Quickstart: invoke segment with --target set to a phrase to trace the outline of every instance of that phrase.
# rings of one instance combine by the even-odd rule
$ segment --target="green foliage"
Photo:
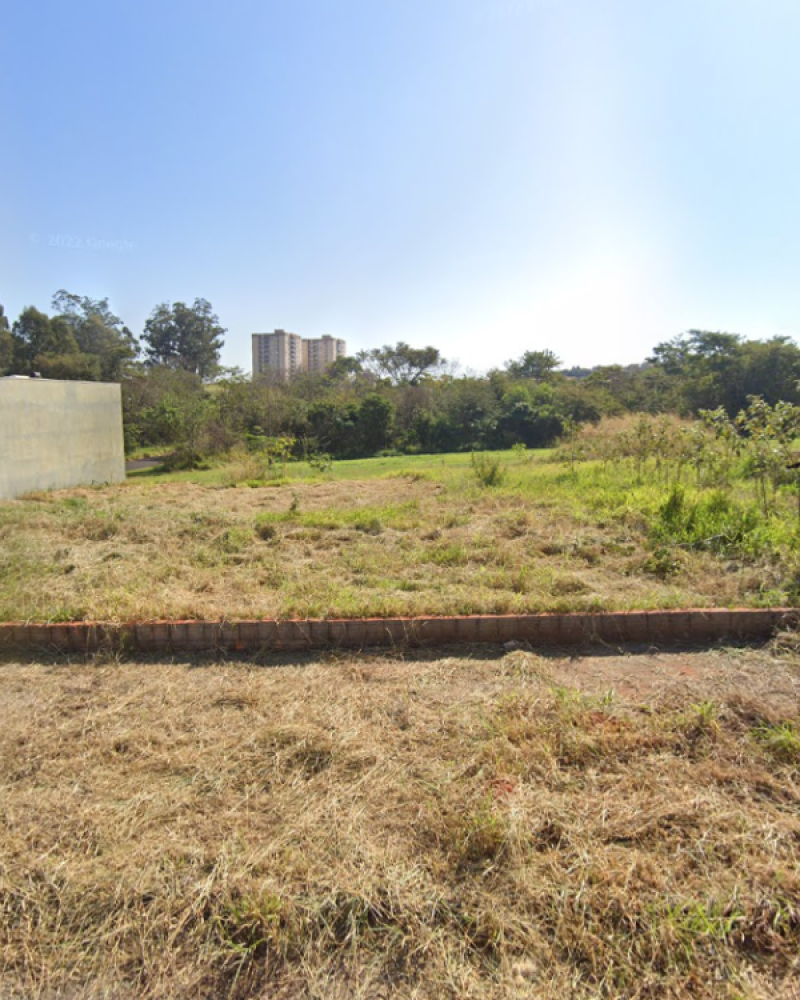
[[[359,405],[357,423],[362,453],[366,455],[373,455],[390,446],[395,412],[393,403],[388,399],[376,393],[372,393],[364,398]]]
[[[111,310],[107,299],[95,300],[73,294],[61,289],[53,296],[52,305],[58,315],[70,328],[80,353],[96,360],[99,379],[103,381],[117,381],[127,373],[139,352],[138,342],[131,332]]]
[[[264,473],[263,478],[270,479],[282,478],[286,476],[286,467],[295,447],[295,438],[288,436],[280,436],[272,438],[263,438],[258,449],[258,453],[265,463],[263,469]]]
[[[682,485],[675,485],[658,511],[651,529],[651,538],[656,544],[666,542],[730,555],[745,552],[753,555],[764,544],[763,519],[757,507],[736,501],[724,490],[714,490],[691,498]]]
[[[308,423],[312,438],[318,448],[339,458],[367,457],[378,453],[391,445],[395,411],[393,403],[379,393],[370,393],[359,402],[345,402],[332,398],[315,403],[308,409]]]
[[[552,379],[561,363],[560,359],[549,349],[538,351],[526,351],[519,360],[506,362],[505,369],[513,378],[528,379],[536,381],[547,381]]]
[[[207,467],[207,459],[210,451],[204,438],[212,410],[212,402],[202,394],[194,394],[189,396],[174,395],[162,401],[159,416],[170,429],[170,436],[177,447],[166,463],[169,469],[191,469]]]
[[[784,762],[796,763],[800,762],[800,733],[794,723],[788,721],[775,724],[763,723],[755,728],[752,734],[757,743],[772,756]]]
[[[162,448],[181,447],[182,427],[180,411],[198,397],[205,398],[200,378],[188,372],[160,366],[144,372],[138,372],[122,382],[123,421],[126,449],[130,451],[141,446]]]
[[[138,346],[132,334],[110,310],[106,299],[97,301],[73,295],[61,289],[53,298],[53,306],[61,312],[52,318],[32,307],[26,307],[14,324],[10,343],[11,353],[8,357],[8,344],[0,331],[0,360],[0,370],[9,369],[22,375],[36,371],[46,378],[97,381],[113,381],[123,377],[138,353]]]
[[[331,472],[333,469],[333,460],[329,454],[325,453],[318,453],[310,456],[307,460],[310,467],[314,471],[322,474]]]
[[[499,457],[483,452],[471,452],[471,466],[474,475],[480,485],[486,487],[496,487],[502,485],[505,479],[505,470]]]
[[[163,303],[157,306],[146,321],[143,337],[146,347],[146,355],[149,364],[180,368],[198,375],[203,379],[209,379],[217,373],[219,365],[219,355],[226,331],[221,325],[209,302],[198,297],[190,307],[180,301],[173,304]]]
[[[59,365],[59,358],[69,357],[77,358],[80,352],[72,331],[68,323],[59,317],[51,318],[32,306],[25,308],[13,325],[12,331],[13,347],[12,369],[19,374],[30,374],[34,371],[38,371],[46,377],[50,377],[51,369]]]
[[[768,486],[771,487],[773,500],[792,456],[792,445],[800,430],[800,408],[784,401],[771,406],[761,397],[750,397],[748,408],[737,415],[735,425],[745,438],[748,471],[759,483],[763,507],[766,514],[769,507]]]
[[[11,335],[9,323],[4,311],[2,304],[0,304],[0,377],[9,371],[11,367],[13,355],[14,342]]]
[[[703,409],[713,409],[721,405],[731,417],[747,406],[748,396],[761,395],[771,406],[782,400],[798,403],[798,381],[800,377],[800,349],[786,337],[776,337],[764,342],[749,341],[736,334],[693,330],[670,341],[657,345],[650,360],[654,366],[673,381],[678,393],[677,403],[684,409],[696,414]]]
[[[361,366],[381,378],[388,379],[393,385],[401,384],[416,385],[424,379],[432,376],[441,371],[448,364],[435,347],[413,348],[403,342],[398,342],[394,347],[387,345],[367,351],[361,351],[356,357]]]

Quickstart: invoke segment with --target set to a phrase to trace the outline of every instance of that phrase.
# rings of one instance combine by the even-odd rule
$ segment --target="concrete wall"
[[[32,379],[0,378],[0,500],[13,498],[31,490],[58,488],[86,484],[125,481],[125,469],[121,405],[121,389],[118,384]]]

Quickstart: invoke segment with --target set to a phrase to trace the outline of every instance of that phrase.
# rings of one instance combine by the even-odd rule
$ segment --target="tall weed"
[[[737,501],[728,492],[718,489],[691,498],[682,485],[674,485],[658,510],[650,529],[651,540],[656,543],[671,543],[727,555],[756,555],[769,545],[769,526],[756,505]]]
[[[473,473],[481,486],[488,487],[496,487],[502,485],[505,480],[505,469],[498,457],[484,452],[471,452],[471,465]]]

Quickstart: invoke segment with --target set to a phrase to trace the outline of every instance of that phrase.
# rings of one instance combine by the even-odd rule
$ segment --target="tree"
[[[204,379],[212,378],[218,370],[220,353],[226,331],[221,325],[209,302],[197,297],[191,307],[181,302],[160,304],[153,311],[145,324],[143,339],[147,343],[146,352],[148,363],[152,365],[164,365],[192,372]]]
[[[683,411],[696,414],[702,409],[712,409],[721,405],[732,413],[739,409],[735,402],[741,398],[741,337],[733,334],[692,330],[687,333],[655,346],[650,362],[676,381],[679,387]]]
[[[122,382],[123,423],[127,449],[139,446],[175,446],[180,444],[177,411],[180,406],[180,401],[204,396],[204,388],[201,381],[197,376],[179,369],[157,366],[135,372]]]
[[[110,309],[107,298],[99,300],[79,296],[62,289],[53,296],[52,305],[60,319],[69,324],[79,351],[96,359],[100,381],[119,381],[127,372],[140,351],[137,341],[132,333]]]
[[[614,415],[625,410],[640,413],[644,412],[654,414],[679,410],[680,387],[677,379],[655,365],[635,366],[608,365],[597,367],[578,384],[597,399],[605,415]]]
[[[796,383],[800,374],[800,349],[786,337],[776,337],[766,342],[747,340],[736,334],[693,330],[688,333],[656,346],[650,362],[678,385],[683,410],[693,413],[723,406],[730,417],[746,407],[749,395],[759,395],[774,403],[781,399],[796,400],[798,396]]]
[[[526,351],[519,360],[506,362],[505,368],[511,377],[518,378],[531,379],[537,381],[550,381],[562,362],[550,349],[540,351]]]
[[[393,403],[376,393],[364,397],[359,407],[358,416],[361,449],[365,455],[374,455],[379,451],[390,446],[395,410]]]
[[[799,401],[798,386],[800,379],[800,348],[786,336],[776,336],[766,341],[746,341],[742,346],[743,377],[742,391],[746,401],[752,396],[762,396],[765,401],[773,405],[780,401]]]
[[[413,348],[403,342],[398,342],[394,347],[387,345],[367,351],[361,351],[356,356],[364,368],[381,378],[387,378],[394,384],[417,384],[424,378],[439,373],[447,364],[446,360],[441,356],[439,350],[431,346],[423,348]]]
[[[358,377],[364,374],[362,366],[359,360],[355,357],[346,356],[337,358],[326,368],[324,375],[326,382],[332,384],[346,383],[355,381]]]
[[[308,421],[312,436],[318,448],[338,458],[348,458],[357,457],[359,452],[359,409],[354,403],[342,403],[332,399],[326,399],[315,403],[308,410]]]
[[[554,389],[551,385],[545,384],[529,388],[519,382],[504,394],[501,406],[501,414],[497,422],[496,445],[503,447],[510,447],[516,443],[521,443],[529,447],[548,447],[564,432],[564,418],[558,409]]]
[[[13,354],[13,341],[8,320],[5,314],[3,306],[0,303],[0,376],[6,373],[11,369]]]
[[[81,353],[68,323],[58,317],[52,319],[34,307],[30,306],[24,309],[12,326],[13,354],[13,367],[20,373],[29,373],[34,370],[39,371],[47,377],[63,377],[61,374],[53,376],[51,370],[56,359],[67,357],[76,359]],[[59,361],[56,366],[63,372],[64,361]],[[76,367],[82,368],[79,362]]]

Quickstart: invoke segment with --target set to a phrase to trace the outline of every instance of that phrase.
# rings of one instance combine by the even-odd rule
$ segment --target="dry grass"
[[[644,517],[622,489],[612,510],[589,479],[577,485],[560,466],[527,463],[509,467],[508,485],[500,490],[478,489],[467,468],[459,479],[393,478],[353,481],[298,482],[273,487],[236,489],[185,483],[144,484],[54,492],[0,505],[0,620],[124,619],[374,615],[589,610],[780,603],[779,576],[772,566],[720,560],[708,553],[677,549],[654,557],[646,544]]]
[[[742,650],[561,660],[519,650],[502,657],[387,659],[363,656],[265,664],[7,663],[0,667],[0,993],[5,998],[413,997],[421,998],[791,998],[800,982],[800,748],[798,701],[800,674],[790,644],[788,653]]]
[[[574,446],[568,443],[562,446],[561,453],[564,457],[568,457],[572,448],[583,458],[605,459],[630,453],[630,447],[635,444],[637,437],[637,429],[644,425],[655,434],[658,428],[666,439],[670,440],[682,430],[692,427],[693,422],[673,414],[660,414],[656,416],[629,413],[624,415],[603,418],[596,424],[582,424]]]

